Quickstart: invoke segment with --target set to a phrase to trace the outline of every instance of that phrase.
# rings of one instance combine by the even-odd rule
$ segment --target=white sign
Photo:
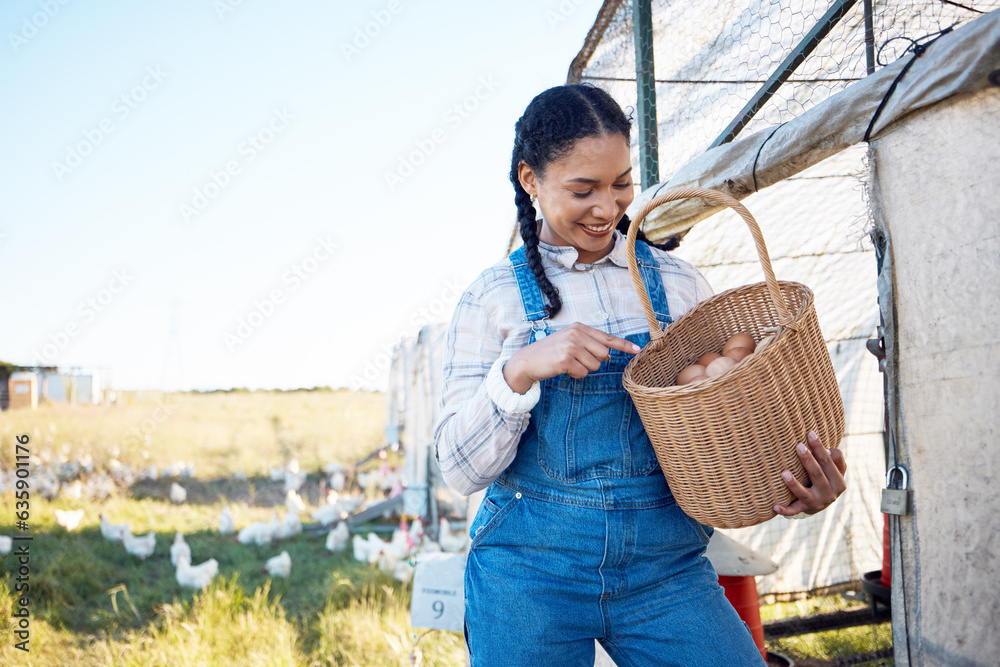
[[[411,606],[411,627],[462,632],[464,623],[464,573],[466,561],[466,554],[436,553],[418,554],[414,573]]]

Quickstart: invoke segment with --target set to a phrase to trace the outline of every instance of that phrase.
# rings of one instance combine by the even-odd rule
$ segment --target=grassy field
[[[460,634],[437,631],[425,635],[409,626],[409,586],[354,560],[350,552],[332,554],[324,548],[326,532],[311,532],[265,547],[239,545],[217,531],[222,506],[231,505],[237,528],[284,511],[282,483],[270,481],[268,470],[295,460],[310,474],[301,494],[312,510],[318,501],[322,465],[335,461],[348,466],[383,443],[384,400],[381,394],[319,391],[148,395],[126,395],[113,406],[44,406],[38,410],[0,412],[0,463],[9,471],[14,465],[15,434],[28,434],[37,465],[68,463],[90,455],[95,470],[165,468],[176,461],[195,462],[195,479],[178,480],[188,491],[187,503],[173,506],[168,497],[171,480],[143,480],[117,487],[109,497],[72,499],[64,494],[51,501],[31,495],[30,653],[15,650],[13,635],[6,633],[0,645],[0,665],[410,665],[415,643],[425,665],[462,665],[465,653]],[[185,533],[195,564],[212,557],[219,562],[219,575],[205,593],[179,587],[168,554],[176,530]],[[98,520],[102,512],[116,523],[128,522],[134,535],[157,532],[157,551],[144,562],[101,536]],[[4,576],[0,581],[0,618],[11,618],[14,556],[2,557]],[[287,549],[293,564],[289,579],[272,579],[262,572],[265,560]],[[0,535],[14,535],[14,496],[9,490],[0,496]],[[85,509],[81,525],[71,533],[55,523],[53,509]]]
[[[30,653],[16,650],[11,632],[0,639],[0,665],[392,665],[464,665],[465,653],[460,633],[418,630],[409,626],[410,587],[344,553],[332,554],[324,548],[325,531],[306,531],[299,536],[264,547],[240,545],[217,531],[221,509],[229,504],[238,528],[285,510],[283,483],[271,481],[268,470],[296,460],[309,475],[301,493],[311,510],[319,503],[322,466],[333,461],[348,466],[383,444],[384,402],[382,394],[340,391],[124,395],[112,406],[42,406],[38,410],[0,412],[0,468],[13,470],[16,434],[29,435],[33,471],[91,461],[94,470],[79,477],[115,479],[108,492],[72,498],[68,489],[50,501],[33,489],[31,498]],[[768,647],[790,656],[829,659],[891,645],[886,624],[781,640]],[[184,532],[195,564],[215,557],[220,573],[204,593],[178,586],[168,552],[176,531]],[[134,535],[157,532],[157,551],[144,562],[103,538],[98,527],[101,512],[117,523],[128,522]],[[187,502],[176,506],[167,498],[172,479],[143,480],[138,473],[154,465],[161,471],[177,462],[194,463],[194,478],[177,480],[187,489]],[[764,620],[843,608],[848,604],[838,597],[762,607]],[[0,558],[0,618],[9,619],[14,607],[15,562],[10,554]],[[15,535],[15,500],[10,489],[0,493],[0,535]],[[286,549],[293,560],[290,578],[271,578],[262,571],[265,560]],[[79,509],[86,511],[80,526],[70,533],[55,523],[54,509]]]

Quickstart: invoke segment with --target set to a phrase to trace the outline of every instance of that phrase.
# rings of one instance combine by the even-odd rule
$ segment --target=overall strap
[[[637,240],[635,244],[635,255],[645,289],[656,318],[662,324],[669,324],[673,322],[670,315],[659,264],[654,258],[649,246],[645,243]]]
[[[509,255],[509,260],[512,266],[518,285],[525,314],[525,321],[534,322],[545,319],[545,301],[534,275],[528,265],[524,246],[522,246]]]

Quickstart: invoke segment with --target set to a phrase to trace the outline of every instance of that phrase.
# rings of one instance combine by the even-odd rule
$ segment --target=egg
[[[725,356],[733,359],[738,362],[755,353],[751,350],[743,347],[734,347],[727,351]]]
[[[698,364],[706,367],[712,362],[719,358],[723,355],[712,352],[709,352],[702,355],[698,360]]]
[[[706,373],[706,368],[701,365],[696,364],[688,366],[678,373],[676,380],[676,385],[682,385],[690,383],[692,379],[697,376],[704,376]]]
[[[749,349],[751,352],[754,351],[756,345],[754,339],[749,334],[743,333],[737,333],[730,337],[723,348],[722,353],[724,356],[731,348],[741,347]]]
[[[705,372],[709,377],[716,377],[726,372],[732,368],[737,364],[736,360],[729,357],[724,356],[712,362],[706,369]]]
[[[709,379],[709,376],[705,375],[698,375],[693,377],[689,380],[688,384],[692,384],[700,382]]]

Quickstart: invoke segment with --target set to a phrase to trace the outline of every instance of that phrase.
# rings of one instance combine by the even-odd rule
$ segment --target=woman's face
[[[558,246],[573,246],[578,252],[578,261],[589,265],[610,253],[614,244],[613,231],[634,197],[629,146],[625,137],[617,134],[604,134],[581,139],[561,159],[548,163],[542,178],[524,162],[519,166],[519,177],[522,185],[529,195],[537,195],[543,219],[540,235],[541,241]]]

